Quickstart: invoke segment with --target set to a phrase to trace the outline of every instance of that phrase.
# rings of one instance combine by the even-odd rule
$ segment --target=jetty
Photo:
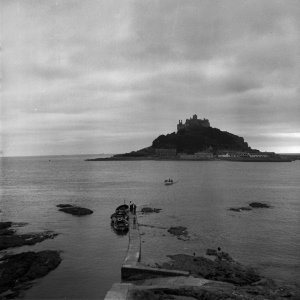
[[[150,289],[149,285],[146,286],[142,285],[136,286],[132,281],[153,278],[157,278],[155,284],[151,284],[151,288],[164,285],[168,286],[176,284],[178,285],[179,281],[186,284],[186,280],[182,279],[189,276],[189,272],[159,268],[155,268],[143,265],[141,262],[141,238],[140,236],[137,215],[129,211],[129,242],[127,252],[121,268],[121,277],[123,282],[113,284],[112,288],[106,294],[105,300],[128,300],[132,299],[129,292],[136,289]],[[159,278],[156,277],[165,277],[165,281]],[[204,280],[197,280],[198,284]],[[195,278],[193,278],[193,283],[194,285]]]
[[[295,288],[286,286],[280,287],[273,283],[269,285],[270,281],[262,277],[250,268],[247,268],[227,257],[211,261],[209,265],[216,271],[215,276],[208,279],[198,276],[199,273],[191,270],[191,273],[172,269],[156,268],[150,267],[142,264],[141,259],[141,241],[138,222],[136,214],[129,213],[129,240],[128,249],[125,258],[121,267],[122,282],[114,284],[105,296],[105,300],[126,300],[149,299],[156,298],[157,295],[161,295],[162,299],[169,299],[169,295],[174,295],[178,300],[178,297],[189,298],[193,297],[197,299],[239,299],[252,300],[254,295],[259,295],[254,299],[286,299],[287,297],[291,299],[299,299],[300,293]],[[185,263],[192,263],[196,260],[204,261],[206,265],[209,262],[204,258],[181,254],[185,259]]]

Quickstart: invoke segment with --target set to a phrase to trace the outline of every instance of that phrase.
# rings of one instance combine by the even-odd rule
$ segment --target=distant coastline
[[[103,158],[97,158],[87,159],[84,161],[149,161],[147,160],[156,161],[189,161],[193,162],[198,161],[217,161],[240,162],[291,162],[296,160],[300,160],[300,155],[298,154],[288,154],[290,155],[284,154],[286,155],[278,155],[277,157],[269,158],[216,158],[218,157],[207,159],[182,159],[178,157],[172,158],[147,157],[123,157],[115,156]]]

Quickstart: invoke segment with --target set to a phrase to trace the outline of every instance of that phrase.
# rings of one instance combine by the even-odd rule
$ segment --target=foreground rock
[[[142,213],[158,213],[162,210],[158,208],[145,207],[144,206],[141,210]]]
[[[246,300],[253,300],[251,299],[260,300],[266,299],[279,300],[287,299],[298,300],[299,298],[299,292],[291,287],[278,287],[271,282],[262,282],[258,285],[254,286],[249,285],[240,287],[232,284],[222,282],[210,281],[212,282],[205,283],[199,286],[163,286],[159,285],[145,286],[145,288],[134,288],[129,291],[129,298],[133,300],[143,300],[147,299],[156,300],[194,299],[217,300],[225,299]]]
[[[60,211],[74,215],[78,216],[82,216],[92,214],[93,212],[92,210],[85,208],[77,206],[76,206],[69,204],[60,204],[56,206],[60,208],[59,211]]]
[[[178,239],[183,240],[189,240],[190,238],[189,234],[186,227],[180,226],[176,226],[178,227],[170,227],[168,230],[169,233],[176,236]]]
[[[160,266],[163,268],[187,271],[194,277],[206,279],[210,281],[192,286],[180,286],[176,285],[170,286],[158,286],[151,288],[131,290],[132,299],[158,299],[162,300],[167,299],[187,299],[183,297],[191,297],[191,299],[247,299],[245,300],[255,299],[259,300],[264,299],[271,299],[275,300],[286,299],[300,299],[300,293],[299,288],[292,286],[277,286],[274,281],[262,277],[253,269],[242,265],[232,259],[228,253],[219,251],[212,249],[208,249],[208,254],[216,256],[216,260],[212,260],[202,257],[198,257],[182,254],[168,256],[173,260]]]
[[[26,286],[26,288],[30,287],[32,283],[30,282],[33,280],[44,276],[54,269],[60,264],[61,260],[59,252],[51,250],[36,252],[26,252],[18,254],[12,255],[7,255],[0,259],[0,299],[9,299],[18,296],[21,290]]]
[[[260,280],[261,278],[257,272],[251,268],[245,267],[238,263],[232,260],[222,259],[217,259],[213,260],[202,257],[196,257],[184,254],[169,255],[173,262],[164,263],[161,268],[180,270],[186,271],[190,272],[192,276],[198,277],[202,277],[211,280],[227,282],[232,283],[238,285],[244,285],[251,284]]]

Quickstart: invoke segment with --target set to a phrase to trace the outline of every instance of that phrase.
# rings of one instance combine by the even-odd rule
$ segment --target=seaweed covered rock
[[[177,239],[185,241],[189,240],[190,238],[189,234],[186,227],[180,226],[176,226],[178,227],[170,227],[168,230],[169,233],[176,236],[177,238]]]
[[[178,236],[183,235],[188,235],[187,228],[182,226],[179,226],[175,227],[170,227],[168,230],[168,231],[170,234]]]
[[[41,242],[47,239],[52,239],[58,235],[58,234],[51,231],[42,232],[38,233],[18,234],[15,234],[15,231],[7,229],[5,233],[1,235],[0,236],[0,250],[3,250],[8,248],[24,246],[25,245],[33,245],[37,243]]]
[[[141,210],[142,213],[158,213],[162,210],[158,208],[145,207],[144,206]]]
[[[76,206],[69,204],[60,204],[56,206],[60,208],[59,211],[61,211],[70,214],[78,216],[82,216],[92,214],[93,212],[93,211],[87,208],[83,208],[83,207]]]

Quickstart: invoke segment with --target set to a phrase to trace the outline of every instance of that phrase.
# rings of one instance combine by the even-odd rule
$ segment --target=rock
[[[85,208],[77,206],[76,206],[69,204],[60,204],[56,206],[61,208],[58,210],[60,211],[74,215],[80,216],[92,214],[93,212],[92,210]]]
[[[250,284],[256,282],[261,279],[258,273],[251,268],[245,267],[238,263],[232,260],[232,261],[220,259],[212,260],[207,258],[201,257],[196,257],[184,254],[179,254],[175,255],[171,255],[167,256],[172,259],[172,263],[166,263],[162,264],[162,268],[181,270],[190,272],[194,277],[201,277],[212,280],[219,281],[227,282],[238,285],[245,285]]]
[[[229,210],[237,212],[240,212],[241,211],[240,208],[229,208]]]
[[[269,208],[271,207],[267,204],[262,203],[258,202],[253,202],[248,205],[254,208]]]
[[[25,283],[31,282],[33,280],[44,276],[54,269],[60,264],[61,260],[59,252],[51,250],[45,250],[47,251],[33,252],[26,252],[18,254],[11,255],[7,255],[0,259],[1,270],[0,275],[0,299],[2,299],[1,295],[6,298],[16,297],[19,293]]]
[[[253,210],[249,207],[240,207],[240,210],[247,211]]]
[[[168,230],[169,233],[177,236],[182,236],[180,235],[186,236],[188,235],[187,228],[182,226],[178,226],[176,227],[170,227]]]
[[[0,232],[0,236],[5,235],[11,235],[15,234],[15,230],[13,229],[1,229]]]
[[[169,233],[174,235],[178,238],[177,239],[181,240],[186,241],[190,239],[190,237],[188,233],[187,228],[182,226],[179,226],[175,227],[170,227],[168,230]]]
[[[213,281],[198,285],[177,285],[179,286],[165,284],[161,286],[158,284],[147,283],[147,279],[144,283],[144,288],[140,286],[134,286],[129,289],[128,295],[130,299],[135,300],[146,300],[144,299],[159,300],[184,299],[195,299],[218,300],[224,299],[247,300],[260,300],[264,299],[281,300],[288,298],[294,300],[299,299],[299,291],[292,289],[288,289],[284,288],[280,291],[259,286],[255,287],[255,288],[247,286],[238,286],[228,283]]]
[[[11,222],[0,222],[0,229],[5,229],[11,227],[13,223]]]
[[[47,231],[45,232],[38,233],[20,234],[22,235],[16,234],[0,235],[0,250],[1,250],[14,247],[19,247],[25,245],[32,245],[43,241],[46,239],[52,239],[56,236],[58,235],[58,234],[51,231]]]
[[[141,209],[142,214],[143,213],[152,213],[156,212],[154,213],[158,213],[162,210],[158,208],[144,207]]]

